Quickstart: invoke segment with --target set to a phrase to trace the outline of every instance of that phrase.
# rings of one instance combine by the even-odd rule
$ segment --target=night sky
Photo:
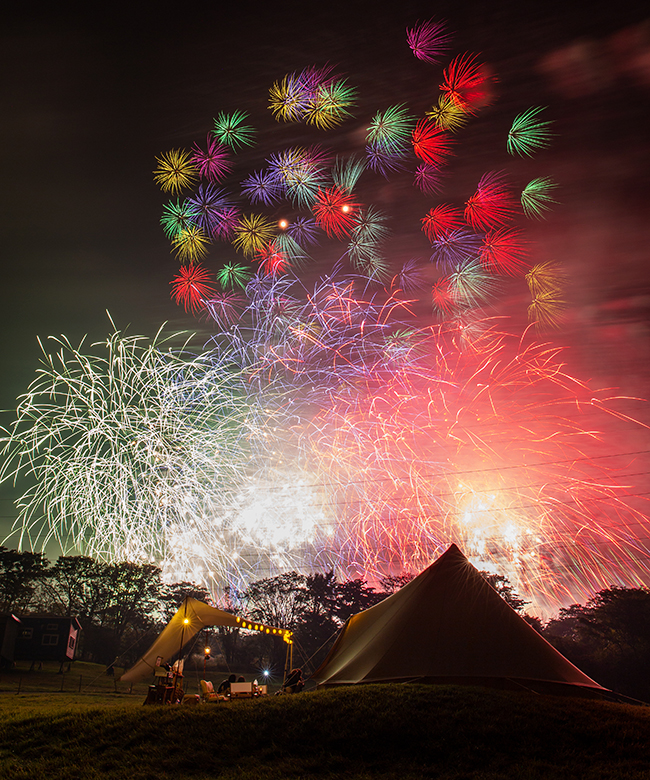
[[[569,310],[565,327],[552,338],[568,347],[569,371],[597,386],[617,386],[622,395],[650,397],[650,140],[650,14],[645,3],[592,3],[584,16],[569,3],[450,3],[401,2],[384,9],[378,2],[307,4],[178,4],[174,10],[140,4],[137,11],[121,12],[110,3],[104,12],[63,8],[5,14],[0,32],[1,234],[3,304],[0,310],[0,409],[11,409],[34,375],[39,353],[37,338],[64,333],[73,341],[102,338],[111,330],[105,311],[109,310],[118,327],[152,336],[165,320],[174,328],[207,328],[171,303],[168,284],[179,266],[158,223],[165,198],[151,180],[157,153],[203,141],[218,111],[247,110],[259,132],[259,147],[251,152],[251,167],[272,151],[309,139],[345,151],[362,151],[365,129],[376,110],[404,101],[420,116],[436,96],[441,68],[415,60],[406,44],[405,28],[428,18],[446,19],[456,33],[451,54],[478,51],[498,76],[493,103],[462,133],[444,197],[467,198],[483,171],[507,166],[522,176],[548,175],[559,181],[558,206],[548,220],[528,226],[532,261],[557,260],[567,269]],[[268,86],[288,72],[329,62],[359,90],[360,102],[354,118],[330,133],[276,124],[267,108]],[[374,203],[393,214],[391,246],[395,260],[428,253],[418,222],[432,203],[400,180],[389,184],[378,177]],[[505,154],[505,136],[514,115],[533,105],[545,105],[557,136],[552,147],[531,161],[514,161]],[[631,425],[611,430],[612,446],[620,451],[650,450],[648,431]],[[495,305],[495,314],[525,315],[525,302],[514,288]],[[8,530],[13,514],[6,490],[0,503],[0,529]],[[628,411],[650,424],[649,404],[630,403]]]

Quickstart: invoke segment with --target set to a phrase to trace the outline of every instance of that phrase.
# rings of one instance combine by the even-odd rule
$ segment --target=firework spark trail
[[[421,569],[451,541],[458,541],[478,566],[502,572],[542,611],[583,597],[608,584],[637,585],[643,580],[650,522],[631,502],[598,431],[617,411],[617,399],[604,399],[566,373],[559,350],[536,341],[532,331],[556,328],[565,309],[562,270],[544,259],[527,269],[522,221],[547,215],[557,184],[547,175],[519,182],[501,170],[484,173],[475,190],[438,202],[446,164],[459,139],[450,135],[474,119],[491,98],[493,75],[476,54],[454,57],[438,74],[441,93],[424,117],[416,117],[405,103],[376,111],[368,127],[355,129],[358,148],[342,156],[313,141],[313,134],[349,122],[357,91],[329,67],[309,67],[274,82],[268,104],[275,120],[304,124],[305,142],[292,129],[290,144],[250,164],[257,132],[244,112],[218,113],[207,146],[161,154],[154,178],[169,199],[160,223],[183,267],[171,286],[175,301],[212,322],[215,332],[198,356],[181,347],[170,350],[161,333],[152,343],[117,333],[88,353],[60,339],[58,355],[45,355],[40,375],[20,401],[16,423],[4,439],[3,480],[29,474],[35,482],[22,496],[17,527],[25,544],[57,538],[65,548],[110,559],[158,560],[170,578],[204,581],[216,589],[291,569],[337,568],[340,573],[371,576]],[[423,257],[394,263],[385,245],[391,226],[387,216],[357,194],[361,183],[406,173],[430,200],[411,220],[424,234]],[[485,313],[504,286],[504,276],[530,292],[530,327],[521,339],[503,333]],[[501,152],[528,157],[547,146],[553,135],[535,107],[516,117]],[[414,56],[430,64],[449,43],[444,23],[425,22],[407,31]],[[230,241],[232,256],[209,271],[211,242]],[[330,270],[312,270],[326,252]]]
[[[280,398],[271,394],[250,396],[246,380],[227,355],[219,365],[214,354],[194,357],[178,341],[182,334],[159,335],[150,343],[142,337],[129,337],[117,332],[87,351],[72,346],[64,337],[55,341],[57,354],[44,352],[40,373],[20,402],[17,419],[6,441],[2,476],[25,473],[34,477],[34,484],[21,499],[17,527],[22,528],[22,544],[37,545],[55,537],[64,551],[75,549],[104,560],[160,561],[169,579],[193,577],[217,586],[248,581],[260,571],[287,569],[321,553],[325,510],[314,507],[319,490],[310,488],[311,473],[298,478],[289,456],[269,458],[269,445],[282,449],[285,419]],[[40,517],[39,508],[45,506],[45,518]],[[284,485],[278,501],[277,487]]]

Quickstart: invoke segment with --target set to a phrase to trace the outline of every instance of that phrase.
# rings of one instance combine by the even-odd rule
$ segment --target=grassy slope
[[[161,778],[332,778],[522,778],[650,778],[650,708],[448,686],[369,686],[317,691],[296,696],[195,707],[142,707],[107,698],[102,706],[95,697],[7,695],[0,697],[0,774],[4,778]]]

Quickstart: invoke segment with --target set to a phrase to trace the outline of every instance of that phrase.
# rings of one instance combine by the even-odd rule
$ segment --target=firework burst
[[[452,36],[448,31],[446,22],[429,21],[419,23],[414,27],[407,30],[407,42],[416,58],[433,64],[437,63],[450,47]]]
[[[156,158],[158,166],[154,172],[154,181],[160,186],[163,191],[178,194],[181,190],[194,186],[198,177],[198,172],[192,160],[190,153],[185,150],[174,149]]]

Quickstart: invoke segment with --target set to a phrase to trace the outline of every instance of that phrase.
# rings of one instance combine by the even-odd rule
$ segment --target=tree
[[[335,613],[339,620],[344,623],[351,616],[374,605],[385,598],[385,594],[376,592],[373,588],[369,586],[365,580],[358,578],[353,580],[348,580],[342,583],[338,584],[336,591],[337,599]]]
[[[642,588],[632,589],[613,587],[598,592],[584,605],[575,604],[561,610],[558,618],[550,621],[544,632],[547,639],[571,660],[600,683],[627,695],[645,700],[650,700],[650,679],[647,671],[650,667],[650,589]]]
[[[110,569],[109,565],[84,556],[60,556],[50,570],[47,583],[47,589],[50,597],[52,610],[68,616],[78,617],[84,627],[92,622],[98,613],[106,611],[110,596],[110,589],[106,580]]]
[[[412,573],[405,573],[400,575],[388,575],[381,578],[380,582],[384,595],[391,595],[403,587],[415,578],[416,575]]]
[[[478,572],[517,613],[522,613],[525,607],[528,603],[517,594],[507,577],[502,575],[485,571]]]
[[[179,608],[187,597],[201,601],[211,605],[213,604],[210,592],[203,586],[195,583],[182,581],[184,582],[167,584],[163,585],[160,593],[161,611],[164,619],[167,623]]]
[[[0,547],[0,612],[23,612],[29,609],[32,604],[38,584],[44,580],[48,573],[49,562],[43,553],[26,552]]]
[[[331,570],[324,573],[317,573],[307,576],[306,580],[302,606],[301,622],[297,629],[296,636],[296,641],[304,656],[302,665],[309,665],[312,670],[323,660],[341,626],[340,620],[336,617],[338,592],[340,586],[336,579],[334,572]]]
[[[252,619],[276,627],[285,628],[294,631],[300,623],[304,603],[306,576],[294,571],[250,583],[246,589],[236,594],[242,608],[243,613]],[[259,635],[255,638],[247,642],[248,647],[257,646],[257,665],[270,666],[277,669],[282,667],[286,650],[285,645],[272,636]]]

